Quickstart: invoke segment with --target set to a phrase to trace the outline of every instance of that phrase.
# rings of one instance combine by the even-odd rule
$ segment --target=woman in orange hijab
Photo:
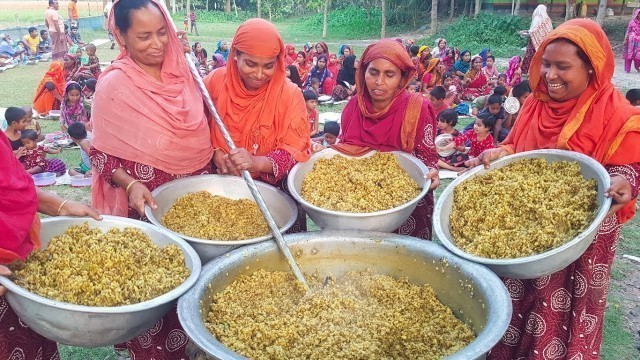
[[[59,110],[66,83],[64,75],[64,65],[60,62],[55,62],[50,65],[49,69],[45,74],[37,88],[37,90],[33,100],[33,106],[39,114],[46,114],[52,110]]]
[[[282,188],[287,181],[283,181],[295,163],[308,160],[309,156],[310,135],[305,104],[302,94],[296,85],[286,80],[285,71],[285,46],[275,26],[266,20],[258,19],[250,19],[240,25],[232,42],[232,47],[227,66],[216,70],[205,78],[206,87],[237,148],[230,151],[217,125],[211,128],[211,137],[215,150],[213,160],[219,174],[240,175],[241,170],[248,170],[256,178]],[[299,211],[299,221],[293,226],[293,232],[306,229],[305,212]]]
[[[430,102],[419,93],[410,94],[405,87],[414,77],[416,70],[411,59],[403,46],[395,40],[385,39],[369,45],[362,55],[361,63],[357,70],[356,77],[357,97],[353,97],[347,104],[342,113],[340,142],[332,147],[341,152],[355,156],[362,155],[372,150],[385,152],[392,151],[403,151],[418,157],[429,169],[429,173],[424,175],[432,179],[430,190],[434,189],[440,184],[436,166],[438,159],[434,143],[436,127],[436,117]],[[420,202],[410,217],[396,232],[403,234],[410,235],[431,240],[432,219],[434,196],[431,190]]]
[[[104,214],[143,218],[145,205],[156,206],[150,192],[157,187],[180,177],[210,173],[213,150],[210,140],[210,132],[205,114],[202,96],[192,77],[184,56],[184,49],[170,22],[172,21],[158,0],[119,0],[114,2],[109,25],[120,48],[120,54],[101,76],[96,89],[92,110],[93,135],[90,156],[94,174],[92,188],[92,205]],[[171,310],[154,328],[127,342],[126,346],[132,359],[180,359],[185,357],[186,335],[180,326],[175,310]]]
[[[564,149],[586,154],[603,164],[611,176],[611,186],[605,193],[614,200],[608,216],[604,221],[594,241],[580,258],[564,269],[545,277],[531,280],[503,279],[512,296],[513,316],[507,332],[500,342],[489,354],[489,359],[549,359],[553,358],[578,359],[599,359],[610,270],[622,224],[634,217],[636,200],[640,185],[640,109],[631,106],[611,82],[614,71],[614,55],[606,35],[597,23],[586,19],[576,19],[564,23],[546,37],[533,57],[530,70],[530,82],[533,95],[527,99],[512,130],[500,148],[485,151],[471,165],[482,163],[488,168],[491,161],[510,154],[537,149]]]

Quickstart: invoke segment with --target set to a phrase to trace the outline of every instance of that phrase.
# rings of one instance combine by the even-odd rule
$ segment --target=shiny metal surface
[[[392,152],[396,157],[400,165],[418,184],[422,189],[421,193],[412,200],[400,206],[387,210],[369,213],[353,213],[323,209],[308,202],[301,196],[302,184],[306,176],[312,169],[316,161],[323,158],[330,158],[336,155],[350,157],[339,153],[332,149],[326,149],[313,155],[309,161],[296,164],[292,169],[287,180],[291,195],[304,209],[316,225],[323,229],[375,231],[391,232],[399,228],[409,217],[421,199],[427,194],[431,181],[425,179],[424,175],[428,173],[428,168],[417,158],[407,153],[398,151]],[[372,156],[376,151],[372,151],[362,157]]]
[[[231,241],[220,241],[195,238],[174,232],[164,227],[161,222],[162,217],[171,207],[179,197],[198,191],[207,191],[214,195],[218,195],[233,199],[253,199],[251,192],[242,178],[236,176],[220,175],[199,175],[174,180],[155,189],[152,194],[158,206],[154,211],[149,206],[145,206],[145,214],[152,223],[169,232],[186,240],[197,252],[203,263],[241,246],[272,239],[272,234],[250,239]],[[282,191],[270,185],[260,182],[256,182],[257,187],[281,231],[285,232],[294,224],[298,214],[298,210],[294,201]]]
[[[433,222],[435,234],[445,247],[457,255],[471,261],[486,265],[498,275],[504,277],[522,279],[532,279],[551,274],[568,266],[584,253],[595,237],[611,205],[611,199],[604,196],[604,192],[610,185],[610,176],[602,165],[588,156],[575,152],[560,150],[536,150],[505,157],[492,163],[490,170],[486,170],[481,166],[472,169],[455,180],[443,191],[435,206]],[[498,169],[518,160],[543,157],[548,161],[573,161],[580,164],[582,175],[588,179],[595,179],[597,183],[597,198],[599,206],[596,212],[595,219],[589,227],[575,238],[561,246],[537,255],[513,259],[490,259],[466,253],[457,247],[450,233],[449,219],[452,211],[453,201],[453,191],[455,187],[466,180],[482,175],[493,169]]]
[[[43,219],[41,233],[42,248],[46,248],[52,237],[62,234],[70,225],[78,225],[88,222],[91,227],[96,227],[104,231],[114,228],[136,227],[146,233],[157,246],[174,244],[180,247],[185,257],[187,267],[191,270],[191,274],[184,283],[167,293],[153,299],[140,303],[116,307],[92,307],[61,302],[45,298],[21,288],[5,277],[0,277],[0,283],[8,289],[6,299],[21,320],[35,331],[49,339],[63,344],[87,347],[109,346],[126,341],[149,329],[171,309],[177,299],[195,284],[201,270],[201,262],[195,251],[183,240],[147,223],[122,217],[104,216],[102,221],[85,218],[55,217]]]
[[[317,271],[321,277],[331,274],[340,276],[348,271],[370,269],[396,277],[406,277],[416,285],[428,284],[433,287],[440,301],[452,308],[457,317],[469,325],[477,335],[476,339],[465,348],[447,358],[451,360],[466,360],[480,358],[498,342],[506,330],[511,318],[511,300],[507,290],[499,278],[485,267],[454,256],[439,244],[406,236],[375,232],[325,230],[324,231],[285,235],[285,239],[296,256],[296,260],[304,272],[309,273]],[[220,359],[244,359],[216,340],[206,329],[201,316],[207,313],[211,303],[211,295],[224,289],[240,275],[250,274],[259,269],[288,271],[287,264],[273,243],[265,242],[236,250],[205,265],[196,285],[178,301],[178,313],[181,324],[194,343],[210,355]]]

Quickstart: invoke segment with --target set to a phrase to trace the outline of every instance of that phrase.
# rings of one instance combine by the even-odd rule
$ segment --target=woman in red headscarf
[[[295,63],[297,59],[297,54],[295,50],[295,46],[292,44],[287,44],[285,47],[285,65],[287,66],[291,65]]]
[[[64,65],[60,62],[55,62],[50,65],[49,69],[45,74],[37,88],[33,101],[33,106],[39,114],[46,114],[52,110],[59,110],[66,83],[64,75]]]
[[[240,175],[241,170],[248,170],[256,178],[284,189],[286,177],[292,167],[298,162],[308,160],[309,156],[310,134],[305,103],[299,88],[294,84],[286,80],[284,59],[285,51],[283,42],[275,26],[266,20],[258,19],[250,19],[243,23],[238,29],[234,37],[228,63],[225,68],[217,69],[205,78],[206,87],[237,148],[230,151],[217,125],[211,128],[211,137],[215,151],[213,160],[219,174]],[[306,230],[306,214],[300,209],[298,220],[291,231]]]
[[[640,184],[640,109],[631,106],[611,82],[615,66],[614,55],[606,35],[597,23],[587,19],[576,19],[564,23],[546,37],[533,58],[530,69],[530,84],[534,94],[527,99],[512,130],[500,148],[486,151],[467,165],[477,165],[482,162],[488,168],[491,161],[510,154],[537,149],[564,149],[588,155],[603,164],[611,176],[611,186],[604,195],[613,198],[613,204],[595,239],[580,258],[564,269],[545,277],[529,280],[503,279],[512,297],[513,317],[506,333],[489,355],[489,359],[599,359],[610,270],[622,224],[634,217]]]
[[[40,222],[37,212],[53,216],[61,215],[90,216],[96,219],[100,219],[99,214],[88,206],[77,202],[64,200],[53,194],[42,191],[35,187],[32,177],[25,170],[12,151],[9,141],[4,133],[0,133],[0,202],[0,260],[0,275],[5,276],[12,275],[6,265],[17,260],[24,260],[32,251],[40,248]],[[6,290],[0,285],[0,359],[59,359],[56,343],[36,333],[21,322],[6,300],[4,294]]]
[[[110,28],[122,50],[115,60],[101,76],[96,89],[92,110],[93,135],[90,156],[94,174],[92,188],[92,204],[103,213],[134,218],[144,217],[144,205],[156,206],[150,192],[157,187],[180,177],[210,173],[213,150],[209,136],[210,132],[204,110],[203,99],[192,77],[184,56],[184,49],[171,24],[171,19],[157,0],[122,0],[114,2],[110,18]],[[177,359],[185,357],[186,335],[180,327],[175,310],[171,310],[154,328],[125,343],[133,359]],[[140,38],[141,33],[148,34]]]
[[[421,80],[421,88],[420,92],[423,93],[428,94],[428,92],[436,86],[442,84],[442,79],[445,69],[444,65],[440,64],[441,60],[437,58],[431,58],[429,62],[424,74]]]
[[[357,96],[350,100],[343,111],[341,120],[342,132],[339,143],[333,147],[339,151],[350,155],[359,156],[371,150],[384,151],[403,151],[418,157],[429,169],[429,173],[424,175],[432,180],[430,190],[434,189],[440,184],[436,166],[438,159],[434,143],[436,127],[436,116],[430,103],[419,93],[410,94],[405,90],[408,83],[414,78],[416,70],[411,59],[402,45],[394,40],[381,40],[368,46],[363,54],[356,75]],[[431,240],[432,216],[434,201],[434,192],[430,191],[419,203],[409,219],[396,232]]]

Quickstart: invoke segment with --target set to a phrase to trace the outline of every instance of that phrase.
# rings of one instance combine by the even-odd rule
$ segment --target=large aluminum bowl
[[[142,230],[157,246],[177,245],[184,254],[186,265],[191,271],[190,276],[178,287],[156,298],[136,304],[112,307],[93,307],[56,301],[35,294],[20,287],[7,278],[0,276],[0,283],[9,290],[6,296],[7,301],[22,321],[38,333],[52,340],[66,345],[89,347],[108,346],[124,342],[149,329],[173,307],[176,299],[194,285],[201,271],[201,263],[195,251],[183,240],[145,222],[113,216],[103,216],[103,221],[98,221],[88,218],[55,217],[42,220],[41,236],[42,248],[46,248],[52,237],[62,234],[72,225],[80,225],[88,221],[90,227],[99,229],[104,232],[112,228],[120,228],[132,227]]]
[[[455,254],[468,260],[486,265],[498,275],[504,277],[520,279],[533,279],[551,274],[564,268],[580,257],[593,241],[611,205],[611,199],[604,196],[604,191],[610,187],[610,177],[605,168],[595,160],[587,156],[576,152],[560,150],[537,150],[520,153],[502,158],[491,164],[491,168],[487,170],[480,166],[470,170],[455,180],[443,191],[435,206],[433,223],[436,236],[447,248]],[[590,226],[577,236],[563,245],[540,254],[526,257],[509,259],[490,259],[470,254],[457,247],[450,232],[450,219],[453,203],[453,192],[456,186],[469,179],[485,174],[489,171],[503,167],[516,161],[530,158],[545,158],[548,162],[563,161],[571,161],[576,162],[581,166],[581,175],[587,179],[595,179],[597,183],[597,194],[598,208],[593,221]]]
[[[145,214],[152,223],[185,240],[195,249],[203,263],[244,245],[256,243],[271,239],[271,234],[254,238],[232,241],[213,240],[196,238],[175,232],[167,228],[162,224],[161,220],[164,215],[173,205],[178,198],[193,192],[206,191],[212,194],[226,197],[232,199],[254,199],[243,178],[235,176],[221,175],[199,175],[174,180],[155,189],[152,194],[158,206],[155,210],[146,205]],[[256,185],[277,225],[282,233],[286,232],[295,222],[298,215],[298,209],[294,201],[284,192],[268,184],[256,181]]]
[[[321,159],[336,156],[354,157],[342,154],[332,149],[327,149],[315,154],[306,162],[296,164],[291,170],[287,180],[289,189],[293,198],[300,203],[311,219],[317,226],[323,229],[376,231],[391,232],[397,229],[408,219],[420,200],[427,194],[431,181],[424,178],[429,169],[417,158],[407,153],[399,151],[392,152],[396,157],[400,166],[423,188],[420,194],[410,201],[397,207],[381,211],[366,213],[355,213],[329,210],[317,206],[305,200],[301,195],[303,182],[308,173],[312,170],[315,162]],[[368,157],[373,155],[376,151],[372,151],[361,157]]]
[[[297,261],[304,273],[318,272],[320,276],[332,275],[340,276],[348,271],[370,269],[396,277],[406,277],[415,285],[428,284],[433,287],[439,300],[452,309],[457,317],[470,326],[477,336],[472,343],[447,359],[466,360],[480,358],[498,342],[505,332],[511,319],[512,306],[508,291],[498,277],[485,267],[454,256],[439,244],[406,236],[375,232],[325,230],[324,231],[285,235],[285,239],[297,257]],[[289,271],[288,264],[272,241],[236,250],[207,264],[195,286],[178,301],[178,313],[181,324],[194,343],[209,354],[219,359],[243,359],[243,357],[227,348],[210,334],[205,327],[202,318],[210,309],[212,295],[224,289],[240,276],[250,274],[259,269]]]

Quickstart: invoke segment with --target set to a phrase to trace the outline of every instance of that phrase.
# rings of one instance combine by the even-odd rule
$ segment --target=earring
[[[589,74],[593,74],[593,70],[589,70],[588,72]]]

